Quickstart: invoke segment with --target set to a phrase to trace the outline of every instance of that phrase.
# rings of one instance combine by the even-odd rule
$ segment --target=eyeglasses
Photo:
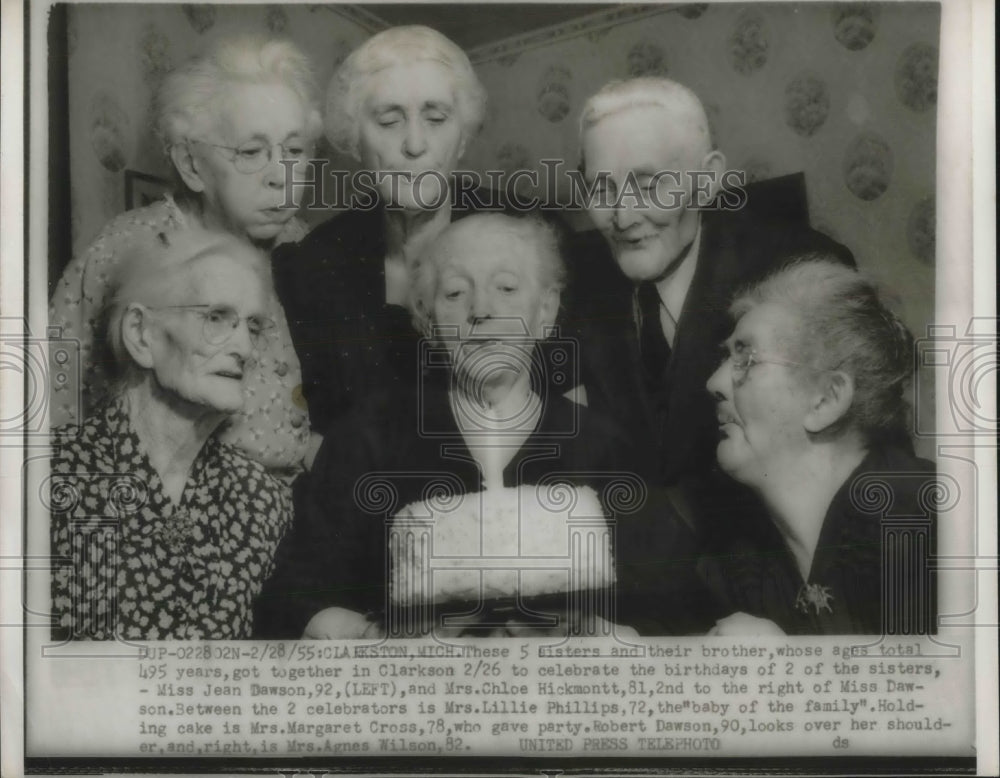
[[[283,143],[269,144],[259,140],[252,140],[235,147],[218,144],[199,139],[190,139],[191,141],[226,151],[232,153],[231,160],[237,172],[245,174],[254,174],[264,169],[273,159],[273,152],[276,147],[280,149],[279,159],[291,161],[295,163],[307,160],[311,155],[311,145],[300,141],[292,141],[287,144]]]
[[[824,369],[816,368],[802,363],[774,358],[764,358],[752,349],[743,349],[731,352],[724,346],[720,346],[720,366],[727,360],[730,364],[733,372],[733,381],[738,384],[744,381],[751,367],[757,364],[772,364],[790,367],[800,367],[819,372],[825,372]]]
[[[196,305],[144,306],[151,310],[178,310],[193,313],[199,316],[203,322],[203,336],[210,345],[221,345],[230,340],[242,320],[246,322],[252,346],[257,349],[264,347],[276,330],[276,324],[271,318],[255,315],[243,317],[230,307],[204,304],[194,304]]]

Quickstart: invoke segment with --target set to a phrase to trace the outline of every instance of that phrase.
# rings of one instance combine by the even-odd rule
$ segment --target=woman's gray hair
[[[562,237],[555,227],[536,215],[515,215],[484,212],[467,217],[450,225],[429,245],[411,267],[411,295],[410,304],[415,326],[421,333],[430,336],[433,328],[433,302],[437,292],[442,248],[448,242],[455,231],[470,229],[502,231],[506,239],[519,244],[526,250],[533,250],[538,261],[536,278],[542,291],[555,290],[561,292],[565,286],[566,271],[562,256]]]
[[[194,136],[210,132],[217,118],[221,99],[234,84],[280,83],[291,89],[300,99],[307,115],[306,132],[310,141],[319,137],[322,126],[314,75],[310,62],[297,46],[288,41],[247,36],[220,40],[206,52],[187,61],[166,76],[156,93],[153,110],[156,132],[166,150]]]
[[[778,304],[795,315],[801,324],[797,331],[786,335],[791,360],[825,371],[839,370],[848,373],[854,379],[854,398],[843,425],[859,431],[871,442],[878,440],[898,440],[907,427],[909,409],[902,393],[913,372],[913,337],[901,320],[883,304],[873,283],[860,273],[823,254],[812,254],[799,257],[782,269],[738,294],[729,310],[736,320],[757,306],[767,303]]]
[[[385,30],[373,36],[353,51],[334,73],[328,86],[324,116],[326,137],[333,146],[359,160],[360,115],[370,77],[391,66],[424,61],[433,61],[445,66],[453,77],[457,112],[465,140],[471,139],[478,133],[484,121],[486,108],[486,92],[465,53],[460,47],[438,32],[425,26],[400,26]]]
[[[124,249],[109,284],[108,297],[101,319],[101,332],[114,367],[113,373],[122,382],[133,372],[134,365],[125,345],[122,332],[124,316],[130,305],[136,303],[151,305],[153,300],[162,298],[164,290],[175,284],[202,260],[212,256],[239,257],[249,270],[260,278],[266,289],[270,289],[270,275],[265,258],[256,248],[228,233],[194,228],[167,233],[149,234],[135,240]]]

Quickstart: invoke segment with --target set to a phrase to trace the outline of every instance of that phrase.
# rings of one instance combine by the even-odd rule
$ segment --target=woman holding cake
[[[537,345],[551,327],[558,311],[564,273],[555,231],[536,218],[480,213],[448,226],[414,266],[412,310],[426,336],[421,348],[426,377],[416,393],[391,387],[330,429],[312,470],[296,486],[296,525],[281,553],[278,572],[259,601],[259,624],[263,636],[326,638],[354,638],[385,634],[388,606],[404,601],[398,566],[412,550],[389,547],[400,538],[394,516],[419,519],[420,505],[438,504],[442,512],[455,511],[459,496],[479,496],[483,556],[511,554],[511,546],[489,549],[486,541],[491,517],[500,514],[517,487],[540,485],[546,490],[590,486],[603,493],[615,478],[629,472],[628,446],[614,427],[563,397],[543,389],[553,383],[539,362]],[[494,628],[515,633],[521,626],[500,622]],[[573,498],[587,503],[587,490],[576,489]],[[613,574],[606,570],[598,585],[606,586]],[[603,512],[592,502],[582,513]],[[632,481],[638,499],[644,487]]]
[[[913,368],[913,340],[903,323],[881,303],[874,288],[856,271],[818,255],[787,267],[741,294],[730,308],[737,322],[721,364],[707,384],[716,399],[720,433],[717,457],[723,471],[758,494],[772,519],[766,527],[752,527],[702,563],[708,582],[728,609],[709,634],[895,634],[933,632],[934,597],[928,562],[934,546],[934,464],[915,457],[909,442],[903,390]]]

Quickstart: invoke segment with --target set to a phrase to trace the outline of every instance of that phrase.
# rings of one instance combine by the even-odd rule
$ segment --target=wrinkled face
[[[752,363],[745,372],[736,369],[731,359],[725,358],[706,385],[715,398],[720,438],[716,456],[722,469],[738,481],[759,488],[771,477],[799,457],[808,444],[805,420],[812,395],[807,376],[796,366],[762,361]],[[795,358],[782,347],[782,337],[797,331],[799,323],[795,315],[773,302],[754,307],[739,319],[734,331],[725,344],[725,352],[736,357],[752,350],[759,360],[773,359],[793,363]]]
[[[280,83],[234,84],[227,91],[213,131],[189,144],[196,168],[204,187],[203,196],[209,220],[219,227],[258,242],[272,241],[294,215],[301,197],[301,187],[286,186],[286,169],[281,163],[282,157],[295,160],[294,179],[308,179],[305,162],[311,155],[312,140],[307,134],[307,110],[295,92]],[[266,160],[269,149],[271,158],[258,172],[241,172],[239,168],[254,167],[253,159]],[[232,147],[234,151],[217,146]]]
[[[161,302],[152,312],[151,352],[153,360],[152,371],[158,385],[177,400],[214,411],[232,413],[241,411],[244,402],[243,381],[253,351],[247,317],[264,318],[267,308],[264,285],[259,276],[236,258],[215,254],[199,261],[166,290]],[[241,317],[239,323],[222,342],[212,343],[205,337],[205,311],[201,309],[173,308],[168,306],[206,305],[216,309],[231,308]]]
[[[463,128],[456,109],[454,78],[447,67],[439,62],[425,60],[386,67],[369,79],[359,118],[359,134],[361,161],[364,168],[381,175],[377,181],[380,194],[386,202],[411,210],[440,207],[448,195],[445,185],[464,150]]]
[[[539,251],[508,231],[494,225],[473,227],[468,219],[453,228],[454,232],[437,248],[437,286],[432,307],[432,319],[451,353],[456,371],[479,385],[510,383],[530,368],[530,357],[536,340],[542,337],[544,328],[554,322],[559,296],[555,289],[542,289],[539,277]]]
[[[687,206],[692,202],[692,172],[700,169],[703,155],[697,153],[691,140],[671,131],[672,115],[660,106],[638,106],[607,115],[585,131],[582,140],[585,181],[598,189],[587,205],[590,216],[607,241],[623,273],[636,283],[661,278],[695,238],[699,214]]]

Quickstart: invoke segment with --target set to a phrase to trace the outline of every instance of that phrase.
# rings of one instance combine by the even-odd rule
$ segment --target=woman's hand
[[[522,625],[512,620],[496,633],[499,636],[526,637],[568,637],[568,620],[564,617],[558,625],[548,628],[529,625]],[[594,637],[613,636],[621,638],[639,638],[638,632],[631,627],[614,623],[596,615],[589,624],[590,629],[577,636],[582,637]]]
[[[302,639],[348,639],[379,638],[384,637],[384,630],[379,623],[370,621],[362,613],[339,607],[332,607],[323,610],[314,615],[307,625],[302,635]]]
[[[715,626],[707,632],[707,636],[740,636],[763,637],[781,635],[786,634],[776,623],[770,620],[753,616],[744,612],[738,612],[717,621]]]
[[[641,638],[639,632],[633,627],[612,622],[611,624],[612,634],[618,638],[637,639]]]

